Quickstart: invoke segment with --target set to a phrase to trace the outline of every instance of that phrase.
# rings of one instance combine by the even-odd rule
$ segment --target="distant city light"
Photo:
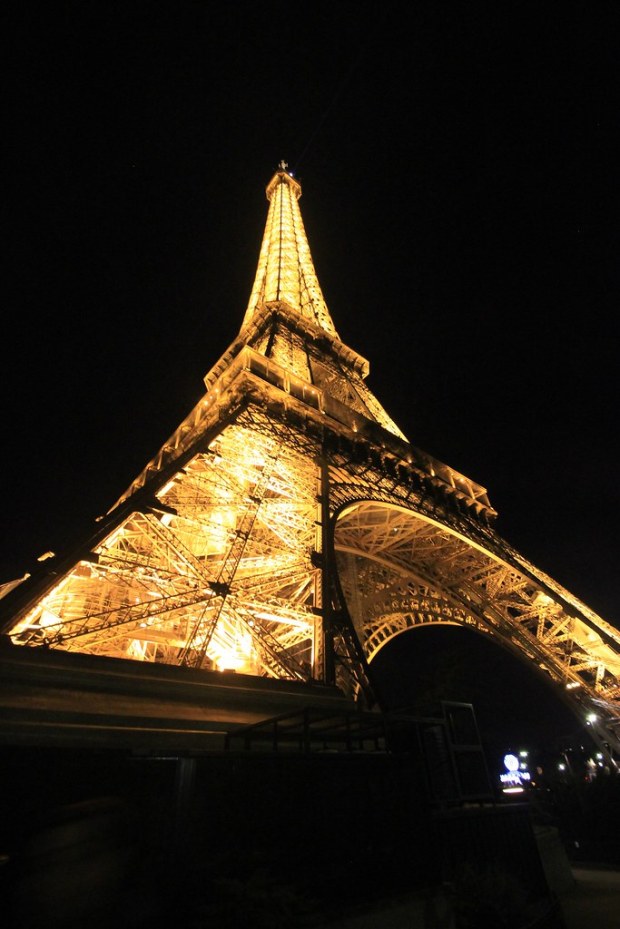
[[[527,762],[518,759],[527,757],[528,753],[524,751],[520,751],[518,756],[512,753],[508,753],[504,756],[503,760],[506,771],[500,775],[500,779],[503,793],[519,793],[523,792],[524,784],[529,784],[531,780],[531,776],[527,768]]]

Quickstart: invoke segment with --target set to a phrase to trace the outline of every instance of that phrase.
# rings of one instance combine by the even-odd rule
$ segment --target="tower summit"
[[[14,649],[40,649],[181,668],[236,671],[237,676],[333,685],[352,701],[374,702],[372,660],[393,637],[426,623],[468,626],[505,648],[539,672],[585,722],[586,714],[597,720],[591,731],[601,746],[620,751],[620,633],[517,552],[494,529],[495,515],[485,488],[412,445],[366,385],[369,363],[339,338],[318,281],[300,211],[301,186],[282,162],[267,186],[268,211],[255,279],[239,334],[205,376],[205,394],[118,500],[72,547],[40,563],[20,581],[5,584],[0,602],[2,630]]]
[[[323,296],[314,267],[298,202],[301,196],[301,186],[286,170],[287,164],[282,161],[277,172],[266,188],[267,198],[270,204],[254,283],[241,329],[249,323],[258,308],[268,305],[280,304],[289,308],[335,337],[337,333]]]

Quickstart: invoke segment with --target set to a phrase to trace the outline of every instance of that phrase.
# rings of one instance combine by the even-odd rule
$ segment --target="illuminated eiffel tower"
[[[255,281],[239,334],[205,377],[206,393],[127,490],[74,549],[42,561],[37,571],[2,588],[2,629],[15,644],[199,669],[228,669],[244,675],[334,684],[360,706],[373,705],[372,659],[395,636],[422,624],[456,624],[477,631],[537,669],[584,721],[589,716],[594,739],[604,750],[620,751],[620,633],[515,551],[492,527],[496,515],[482,486],[412,446],[365,384],[369,363],[339,338],[317,280],[299,208],[300,186],[282,162],[266,189],[269,208]]]

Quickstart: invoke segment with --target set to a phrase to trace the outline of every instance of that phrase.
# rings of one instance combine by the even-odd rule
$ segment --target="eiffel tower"
[[[475,630],[535,668],[590,727],[594,741],[611,756],[620,750],[620,633],[547,575],[526,560],[494,528],[496,516],[485,488],[411,444],[366,385],[369,363],[341,340],[326,304],[315,271],[299,207],[300,185],[282,161],[266,188],[269,206],[255,280],[238,336],[205,376],[206,393],[119,499],[70,550],[42,560],[35,571],[2,587],[0,623],[13,648],[56,650],[189,668],[219,670],[285,681],[322,682],[336,687],[356,706],[376,706],[371,663],[380,649],[397,635],[423,624],[454,624]]]

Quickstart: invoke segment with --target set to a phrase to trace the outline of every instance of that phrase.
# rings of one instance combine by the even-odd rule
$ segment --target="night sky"
[[[14,3],[4,12],[5,182],[6,243],[3,288],[3,502],[0,578],[17,577],[43,551],[54,549],[113,503],[201,396],[204,376],[238,332],[253,281],[267,210],[264,188],[283,158],[303,186],[302,213],[319,280],[341,339],[370,360],[369,386],[413,443],[487,487],[502,536],[606,619],[620,626],[616,589],[619,506],[614,460],[617,428],[618,148],[618,3],[449,4],[430,0],[415,3],[188,3]]]

